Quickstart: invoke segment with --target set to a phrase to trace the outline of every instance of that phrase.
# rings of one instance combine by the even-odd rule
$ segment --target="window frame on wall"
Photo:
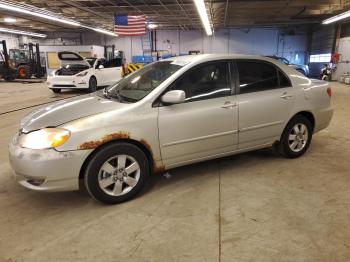
[[[309,63],[329,63],[331,62],[332,54],[330,53],[325,53],[323,54],[316,54],[310,55],[309,59]]]
[[[232,66],[234,69],[234,75],[236,90],[236,95],[252,94],[260,92],[266,92],[268,91],[281,89],[288,88],[293,88],[293,85],[291,80],[287,74],[280,68],[275,64],[268,61],[256,59],[234,59],[232,62]],[[248,92],[241,94],[240,89],[240,77],[237,62],[252,62],[266,64],[275,68],[276,72],[278,86],[277,87],[264,90]],[[281,82],[280,75],[281,74],[286,78],[289,84],[289,85],[285,86],[281,86]]]

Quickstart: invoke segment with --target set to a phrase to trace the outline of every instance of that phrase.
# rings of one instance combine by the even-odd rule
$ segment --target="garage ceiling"
[[[45,11],[52,12],[58,15],[73,19],[85,24],[112,30],[113,28],[113,14],[145,14],[148,21],[156,23],[160,28],[169,29],[179,28],[183,30],[202,28],[201,22],[196,9],[192,0],[65,0],[61,1],[53,0],[48,1],[44,0],[24,0],[26,1],[11,2],[20,5],[25,3]],[[213,28],[230,27],[275,26],[300,25],[314,23],[318,23],[331,15],[337,14],[350,8],[350,0],[235,0],[206,0],[206,5]],[[72,30],[69,26],[46,21],[33,17],[21,15],[2,10],[0,10],[0,26],[5,26],[3,20],[4,16],[13,16],[17,17],[17,23],[12,25],[6,24],[6,27],[14,27],[17,29],[36,31],[47,31]]]

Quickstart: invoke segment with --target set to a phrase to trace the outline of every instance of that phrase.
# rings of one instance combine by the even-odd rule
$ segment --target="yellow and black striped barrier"
[[[144,64],[140,63],[135,64],[131,63],[129,63],[127,69],[128,67],[128,71],[129,73],[134,72],[138,70],[143,67],[144,67]]]

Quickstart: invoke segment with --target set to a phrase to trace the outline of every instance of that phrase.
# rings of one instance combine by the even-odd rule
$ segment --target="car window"
[[[287,87],[292,87],[292,85],[290,79],[279,69],[278,68],[279,80],[280,88]]]
[[[269,90],[279,88],[279,84],[277,71],[276,67],[270,64],[265,62],[255,61],[237,61],[237,66],[239,75],[240,83],[240,94]]]
[[[104,62],[104,67],[107,68],[119,67],[122,66],[122,59],[120,58],[115,58]]]
[[[228,62],[218,62],[216,63],[212,63],[196,67],[196,68],[187,72],[177,80],[175,82],[170,88],[172,90],[183,90],[186,95],[186,102],[190,102],[199,100],[215,98],[220,97],[227,96],[231,95],[231,91],[229,81],[229,77]]]
[[[138,101],[142,99],[172,75],[184,66],[184,65],[175,61],[159,61],[150,64],[125,77],[119,81],[116,85],[111,86],[106,89],[106,94],[121,101],[134,102]]]

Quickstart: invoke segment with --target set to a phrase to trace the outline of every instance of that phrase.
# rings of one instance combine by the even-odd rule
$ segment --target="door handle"
[[[227,109],[232,109],[232,108],[237,106],[237,103],[233,102],[232,102],[226,101],[228,102],[225,102],[223,106],[222,107],[222,108]]]
[[[283,93],[280,97],[280,98],[285,99],[289,99],[293,97],[293,95],[287,93]]]

